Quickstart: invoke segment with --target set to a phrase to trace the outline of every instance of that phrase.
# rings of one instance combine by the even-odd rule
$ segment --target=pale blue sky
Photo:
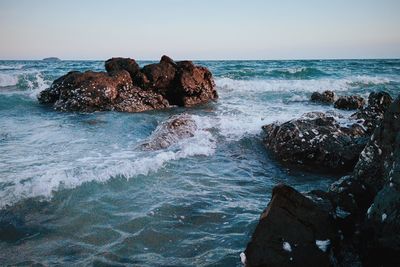
[[[392,0],[240,0],[111,0],[107,1],[99,0],[0,0],[0,59],[39,59],[50,56],[55,56],[65,59],[104,59],[114,56],[124,56],[139,59],[158,59],[163,54],[167,54],[177,59],[298,59],[329,58],[400,58],[400,0]]]

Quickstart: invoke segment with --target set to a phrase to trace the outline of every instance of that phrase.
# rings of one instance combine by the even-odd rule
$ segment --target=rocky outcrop
[[[372,92],[369,96],[368,101],[368,105],[355,113],[350,117],[356,120],[366,128],[368,133],[372,133],[376,127],[380,122],[383,118],[385,112],[393,101],[392,97],[386,92],[382,91],[378,92]]]
[[[113,58],[106,61],[105,66],[107,72],[71,72],[54,81],[50,87],[40,93],[38,98],[40,103],[52,105],[55,109],[63,111],[82,111],[86,112],[112,110],[127,112],[139,112],[149,110],[166,108],[172,106],[190,107],[196,105],[205,103],[218,97],[211,72],[205,67],[197,66],[189,61],[176,62],[164,55],[159,63],[148,65],[140,69],[135,60],[127,58]]]
[[[400,96],[390,106],[386,112],[382,121],[363,150],[352,174],[344,177],[332,184],[328,192],[318,191],[313,191],[307,194],[302,194],[289,187],[281,185],[275,187],[270,203],[262,215],[250,242],[242,256],[247,266],[383,266],[400,266],[400,202]],[[327,238],[324,242],[318,242],[324,249],[325,255],[317,254],[311,244],[312,239]],[[295,254],[297,247],[307,247],[300,256]]]
[[[343,127],[337,122],[333,116],[318,112],[305,113],[301,118],[292,120],[281,124],[273,123],[262,127],[266,135],[263,142],[266,147],[276,158],[285,163],[296,165],[312,170],[320,170],[332,172],[342,172],[351,171],[356,163],[360,153],[366,144],[368,137],[362,127],[358,124],[354,124],[349,127]]]
[[[355,189],[353,185],[344,185],[338,188],[331,189],[331,194],[335,200],[337,195],[346,190],[349,191],[350,199],[345,200],[341,199],[337,199],[337,205],[342,209],[347,211],[352,214],[356,214],[358,219],[351,225],[356,231],[361,232],[360,250],[367,266],[377,266],[382,264],[382,258],[387,263],[386,266],[400,266],[400,259],[398,256],[400,252],[400,192],[399,188],[400,180],[400,96],[392,104],[386,112],[380,126],[376,128],[369,142],[363,151],[350,179],[359,184]],[[355,204],[350,206],[350,202]]]
[[[186,114],[179,115],[175,115],[170,118],[166,121],[160,124],[152,134],[148,141],[144,142],[141,146],[143,149],[150,150],[155,150],[164,149],[178,142],[183,139],[193,137],[197,128],[197,124],[190,115]]]
[[[332,91],[327,90],[321,93],[317,92],[312,93],[311,97],[311,101],[316,102],[327,104],[334,103],[335,99],[335,93]]]
[[[393,100],[387,92],[374,92],[369,95],[368,105],[352,115],[347,119],[342,115],[332,112],[323,113],[319,112],[306,113],[302,117],[283,123],[274,123],[263,126],[265,137],[262,142],[275,158],[286,164],[293,165],[313,171],[321,171],[334,173],[347,172],[352,171],[361,153],[373,131],[380,123],[386,110]]]
[[[334,104],[334,107],[339,109],[350,110],[358,109],[362,108],[365,104],[365,100],[362,97],[354,95],[355,96],[342,96],[337,99]]]

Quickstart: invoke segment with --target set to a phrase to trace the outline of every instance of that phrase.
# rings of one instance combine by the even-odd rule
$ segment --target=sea
[[[21,238],[0,241],[0,266],[242,266],[239,256],[249,241],[261,214],[270,200],[272,188],[279,183],[286,183],[301,191],[313,189],[327,189],[337,176],[288,168],[268,153],[262,143],[263,135],[261,127],[266,124],[291,120],[311,111],[336,112],[347,117],[353,112],[336,110],[331,106],[309,102],[310,96],[314,91],[333,90],[338,95],[356,94],[367,98],[370,92],[384,90],[396,97],[400,91],[400,59],[379,60],[209,61],[195,62],[210,69],[216,82],[219,100],[192,108],[178,108],[140,113],[99,112],[89,113],[77,113],[59,112],[38,103],[37,96],[40,91],[50,86],[53,80],[72,70],[83,71],[87,70],[104,71],[104,61],[0,61],[0,224],[9,221],[23,232]],[[198,128],[192,137],[179,140],[168,148],[152,151],[142,149],[140,144],[146,141],[162,122],[176,114],[187,114],[195,120]],[[139,61],[140,66],[153,62]]]

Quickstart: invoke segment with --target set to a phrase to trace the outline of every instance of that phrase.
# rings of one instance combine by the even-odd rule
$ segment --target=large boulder
[[[168,102],[160,95],[154,92],[146,92],[137,87],[133,87],[131,77],[127,71],[123,70],[109,73],[88,71],[83,73],[79,72],[71,72],[54,81],[51,87],[41,92],[38,98],[41,103],[52,104],[56,110],[65,111],[80,111],[87,112],[113,110],[128,112],[136,112],[148,110],[165,108],[169,106]]]
[[[126,112],[137,112],[155,109],[162,109],[174,105],[187,107],[205,103],[218,97],[211,72],[207,68],[196,66],[190,61],[176,62],[164,55],[159,63],[147,65],[141,69],[133,59],[125,58],[113,58],[106,61],[105,66],[107,72],[71,72],[54,81],[51,87],[41,92],[38,98],[40,103],[53,105],[57,110],[66,111],[82,111],[86,112],[108,110],[114,110]]]
[[[146,77],[148,81],[147,84],[145,83],[141,86],[147,86],[151,87],[151,89],[166,95],[168,90],[172,87],[175,78],[176,68],[176,64],[173,60],[166,56],[163,56],[159,63],[153,64],[148,65],[143,67],[141,71]]]
[[[171,105],[190,107],[199,104],[205,103],[213,99],[219,98],[215,88],[215,84],[211,73],[207,68],[195,65],[190,61],[175,62],[170,58],[166,56],[163,56],[159,63],[147,65],[141,71],[142,74],[135,79],[145,80],[145,82],[139,83],[136,85],[148,88],[161,94],[167,99]]]
[[[134,59],[117,57],[119,58],[114,58],[108,59],[105,63],[105,68],[108,73],[124,70],[128,72],[133,80],[136,75],[140,70],[139,66]]]
[[[104,72],[97,72],[87,71],[83,73],[79,72],[71,72],[54,81],[50,88],[45,90],[40,93],[38,98],[41,103],[53,104],[56,109],[63,111],[87,111],[89,112],[99,110],[111,110],[113,102],[118,96],[118,90],[124,88],[128,88],[132,86],[132,82],[129,73],[124,71],[113,72],[111,75]]]
[[[335,93],[332,91],[327,90],[321,93],[317,92],[312,93],[311,97],[311,101],[316,102],[318,102],[326,104],[334,103],[335,99]]]
[[[351,171],[356,163],[360,153],[368,140],[368,136],[360,125],[354,124],[349,127],[343,127],[336,121],[334,117],[318,112],[305,113],[301,118],[292,120],[281,124],[275,123],[263,126],[263,129],[266,135],[263,141],[266,147],[276,158],[285,163],[296,165],[311,170],[334,172],[344,172]]]
[[[354,95],[352,96],[342,96],[338,98],[334,104],[334,107],[339,109],[348,110],[360,109],[361,108],[365,105],[365,99],[359,96]]]
[[[175,86],[171,88],[170,97],[171,101],[175,104],[181,106],[190,107],[199,104],[208,102],[211,99],[217,99],[218,97],[217,91],[215,89],[215,84],[211,72],[207,68],[200,66],[195,66],[192,62],[188,61],[177,62],[177,74]]]
[[[331,266],[332,245],[337,242],[336,231],[333,222],[332,211],[317,203],[288,186],[282,185],[278,185],[273,190],[271,200],[267,207],[261,215],[259,222],[244,253],[245,257],[245,266],[249,267],[264,266],[272,267],[293,266]]]
[[[181,114],[179,115],[175,115],[160,124],[151,135],[148,140],[142,144],[142,148],[149,150],[155,150],[164,149],[180,141],[194,136],[195,132],[197,129],[197,124],[191,116],[187,114]]]

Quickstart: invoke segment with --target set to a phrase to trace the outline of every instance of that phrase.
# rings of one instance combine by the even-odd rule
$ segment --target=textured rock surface
[[[350,117],[356,120],[363,125],[364,125],[369,133],[372,133],[376,127],[381,121],[385,112],[393,101],[392,97],[386,92],[381,91],[376,93],[374,92],[369,95],[368,101],[368,105],[355,113]]]
[[[311,101],[315,102],[326,103],[334,103],[335,99],[335,93],[332,91],[327,90],[327,91],[322,92],[324,93],[314,92],[311,96]]]
[[[83,73],[77,72],[71,72],[54,81],[50,87],[40,93],[38,98],[40,103],[53,105],[57,110],[66,111],[82,111],[86,112],[108,110],[115,110],[125,112],[137,112],[155,109],[162,109],[174,105],[187,107],[205,103],[218,97],[211,72],[206,68],[194,65],[191,61],[176,62],[164,55],[159,63],[148,65],[140,69],[135,60],[127,58],[113,58],[106,61],[105,66],[107,73],[87,71]]]
[[[132,81],[128,72],[124,71],[113,72],[110,74],[103,72],[96,72],[88,71],[83,73],[79,72],[71,72],[61,77],[54,81],[50,88],[43,91],[39,94],[39,99],[40,103],[53,104],[57,110],[66,111],[84,111],[88,112],[100,110],[112,110],[114,101],[118,96],[120,90],[128,90],[132,85]]]
[[[268,206],[262,214],[259,222],[245,251],[246,259],[246,266],[252,267],[259,266],[331,266],[330,258],[331,246],[335,241],[335,228],[333,224],[333,219],[329,211],[320,207],[313,201],[303,195],[292,188],[284,185],[278,185],[273,189],[272,198]]]
[[[139,66],[134,59],[126,58],[111,58],[105,62],[105,68],[108,73],[124,70],[128,72],[133,80],[134,78],[140,70]]]
[[[269,124],[262,127],[266,135],[263,141],[268,150],[278,159],[289,164],[293,164],[314,170],[320,170],[334,172],[342,172],[351,171],[356,163],[360,154],[366,143],[368,137],[362,127],[356,124],[349,127],[341,127],[334,117],[319,112],[305,113],[301,118],[292,120],[281,124]]]
[[[152,134],[149,139],[150,140],[142,144],[142,148],[147,149],[154,150],[163,149],[168,147],[174,144],[183,139],[193,137],[197,127],[196,123],[190,115],[186,114],[182,114],[173,116],[166,121],[160,124]]]
[[[267,208],[263,213],[259,223],[245,252],[247,266],[400,266],[400,127],[400,97],[398,97],[387,110],[381,123],[374,131],[373,135],[363,150],[352,174],[344,177],[332,184],[328,192],[312,191],[307,195],[301,194],[286,186],[279,185],[274,189],[272,198]],[[331,241],[329,260],[312,251],[303,252],[304,259],[299,263],[295,261],[288,261],[287,257],[296,250],[291,245],[292,251],[279,249],[279,243],[295,236],[302,242],[309,239],[309,233],[303,229],[317,232],[313,235],[318,236],[319,228],[326,232],[324,238],[329,237]]]
[[[340,109],[349,110],[358,109],[362,108],[365,104],[365,99],[359,96],[342,96],[338,98],[334,104],[334,107]]]

